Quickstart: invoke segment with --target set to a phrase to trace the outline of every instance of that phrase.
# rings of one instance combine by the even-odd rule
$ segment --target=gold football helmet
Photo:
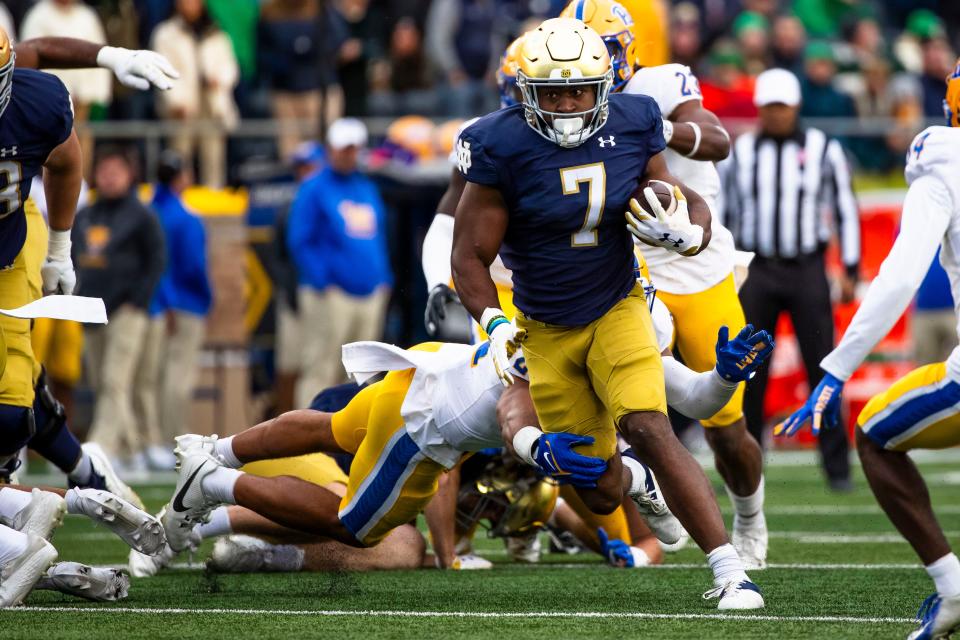
[[[13,73],[15,62],[15,54],[13,50],[13,45],[4,29],[0,28],[0,116],[4,112],[10,101],[12,92]]]
[[[518,103],[517,88],[516,82],[518,65],[518,53],[520,45],[524,35],[521,35],[509,44],[501,57],[500,64],[497,73],[497,81],[500,97],[500,107],[503,108],[511,106]]]
[[[570,18],[555,18],[544,21],[537,29],[525,34],[519,47],[517,84],[521,91],[527,123],[544,138],[564,147],[576,147],[586,141],[606,123],[609,111],[608,100],[613,81],[613,71],[606,45],[600,35],[581,21]],[[567,113],[547,111],[540,107],[539,90],[547,87],[560,88],[580,87],[593,89],[595,93],[594,105],[588,110]]]
[[[611,61],[614,73],[613,91],[619,90],[629,81],[633,74],[633,64],[638,57],[637,44],[633,35],[634,23],[632,17],[623,5],[613,0],[574,0],[561,12],[561,17],[578,19],[597,32],[605,42]]]
[[[948,126],[955,127],[960,127],[960,58],[957,59],[955,69],[946,77],[947,87],[946,94],[943,103],[944,110]]]

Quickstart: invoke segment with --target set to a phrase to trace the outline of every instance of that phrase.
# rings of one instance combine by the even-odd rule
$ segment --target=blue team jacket
[[[377,188],[369,178],[358,172],[342,176],[327,166],[305,181],[298,191],[290,210],[287,226],[287,246],[297,267],[299,284],[321,291],[329,286],[337,286],[350,295],[366,296],[382,285],[391,285],[393,281],[386,242],[385,208]]]
[[[151,302],[150,315],[156,315],[169,309],[206,316],[212,303],[212,293],[207,268],[205,231],[202,222],[185,208],[178,196],[168,188],[157,184],[152,203],[163,228],[168,255],[167,266]]]

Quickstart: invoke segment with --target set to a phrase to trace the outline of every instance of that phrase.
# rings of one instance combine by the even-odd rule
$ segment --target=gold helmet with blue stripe
[[[521,91],[527,123],[544,138],[564,147],[577,147],[605,125],[609,111],[608,100],[613,81],[613,71],[606,45],[598,33],[579,20],[568,18],[553,18],[545,21],[536,29],[527,33],[520,44],[518,54],[517,84]],[[576,112],[547,111],[540,106],[540,92],[549,89],[572,89],[590,89],[594,96],[594,105],[588,109]]]
[[[633,31],[635,25],[630,14],[623,5],[613,0],[574,0],[560,13],[561,17],[574,18],[582,21],[597,32],[605,42],[611,61],[614,73],[613,91],[618,91],[629,81],[633,74],[633,64],[638,57],[637,46]]]
[[[4,29],[0,27],[0,116],[4,112],[11,99],[12,92],[13,74],[15,62],[15,54],[13,50],[13,45]]]
[[[525,34],[518,37],[509,44],[501,57],[500,66],[497,71],[497,81],[500,97],[500,107],[504,108],[519,103],[516,83],[518,64],[518,50]]]
[[[944,110],[948,126],[955,127],[960,127],[960,59],[959,57],[952,72],[946,77],[947,87],[946,94],[943,103]]]

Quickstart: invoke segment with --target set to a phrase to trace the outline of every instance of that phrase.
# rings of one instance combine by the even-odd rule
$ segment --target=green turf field
[[[493,571],[456,573],[433,571],[298,575],[206,575],[201,567],[173,569],[156,578],[133,581],[128,600],[99,606],[49,592],[34,593],[23,610],[0,612],[3,638],[264,638],[448,638],[452,636],[492,638],[807,638],[902,638],[909,632],[918,604],[933,588],[911,551],[882,516],[860,475],[854,494],[840,496],[826,492],[811,457],[811,466],[769,466],[767,474],[768,520],[771,530],[770,569],[753,574],[768,601],[765,611],[739,616],[718,615],[714,601],[703,601],[700,594],[711,585],[701,554],[691,548],[669,557],[665,567],[629,570],[610,569],[589,556],[547,556],[540,566],[507,565],[499,541],[480,540],[480,552],[500,564]],[[97,564],[124,563],[125,546],[78,517],[70,516],[54,538],[63,558]],[[952,540],[960,539],[957,456],[922,464],[942,523]],[[169,487],[148,486],[141,490],[150,507],[157,507],[169,497]],[[720,503],[729,519],[729,505],[724,495]]]

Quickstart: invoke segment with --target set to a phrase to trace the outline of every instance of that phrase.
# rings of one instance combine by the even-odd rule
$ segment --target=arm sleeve
[[[715,369],[701,373],[694,372],[669,355],[662,358],[667,401],[670,406],[691,419],[700,420],[708,419],[723,407],[732,397],[738,384],[732,384],[722,379]]]
[[[907,308],[936,254],[950,221],[950,213],[953,209],[949,190],[938,178],[926,176],[918,179],[911,185],[904,202],[900,232],[890,252],[883,262],[878,275],[872,282],[863,301],[838,346],[821,361],[821,368],[841,380],[848,380],[876,344],[886,335]]]
[[[140,308],[146,309],[149,305],[151,299],[166,266],[166,250],[164,234],[156,215],[149,211],[142,212],[145,218],[141,234],[144,259],[144,271],[142,277],[142,286],[134,288],[131,303]]]
[[[826,159],[832,180],[833,208],[835,212],[842,260],[850,275],[856,275],[861,257],[859,210],[853,191],[849,166],[842,147],[838,141],[834,139],[827,142]]]
[[[469,130],[462,133],[458,141],[457,148],[457,167],[467,181],[488,186],[498,186],[500,182],[497,168],[485,149]]]
[[[422,265],[428,291],[434,287],[441,284],[449,286],[452,278],[451,260],[453,241],[453,234],[454,220],[453,216],[443,213],[437,213],[434,218],[424,238],[422,250]]]

